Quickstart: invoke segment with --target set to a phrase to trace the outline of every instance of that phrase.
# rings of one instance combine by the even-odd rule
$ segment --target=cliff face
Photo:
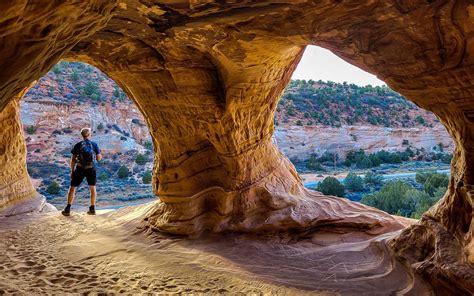
[[[112,80],[96,69],[90,66],[67,63],[60,63],[27,92],[21,101],[21,119],[26,132],[29,161],[51,161],[50,158],[68,156],[64,151],[69,149],[81,139],[79,132],[82,127],[92,127],[94,140],[98,143],[107,158],[117,153],[124,153],[130,150],[145,151],[144,144],[152,140],[142,114],[134,104],[120,91]]]
[[[45,3],[26,1],[5,2],[1,4],[0,51],[2,70],[0,78],[0,111],[9,113],[7,106],[33,81],[39,78],[62,57],[84,61],[97,66],[113,78],[135,102],[143,113],[152,135],[157,162],[154,171],[154,188],[161,200],[146,215],[145,224],[152,229],[173,233],[195,235],[205,232],[251,232],[314,231],[320,227],[342,231],[352,228],[373,235],[404,227],[385,213],[347,201],[305,190],[294,168],[272,143],[273,119],[278,99],[296,66],[306,45],[317,44],[330,50],[349,62],[377,75],[392,88],[422,107],[436,114],[456,142],[449,189],[444,198],[426,213],[419,223],[406,229],[390,243],[391,250],[405,265],[423,276],[442,294],[472,294],[474,290],[474,234],[472,189],[474,185],[474,109],[474,7],[470,1],[368,1],[363,3],[320,1],[173,1],[145,2],[129,0],[118,3],[111,1],[69,1]],[[23,152],[23,135],[13,132],[3,139],[4,146],[2,168],[17,172],[16,180],[27,180]],[[13,117],[12,125],[19,126],[19,118]]]
[[[374,126],[344,126],[338,127],[316,126],[295,126],[277,127],[274,134],[275,143],[284,154],[291,159],[306,160],[311,154],[322,155],[325,151],[336,153],[343,158],[349,151],[362,149],[367,152],[376,152],[381,150],[394,151],[404,151],[410,145],[417,148],[424,148],[427,152],[442,144],[444,150],[450,152],[454,150],[454,143],[443,125],[436,125],[432,128],[426,127],[398,128],[390,128]],[[403,142],[408,141],[408,145]]]

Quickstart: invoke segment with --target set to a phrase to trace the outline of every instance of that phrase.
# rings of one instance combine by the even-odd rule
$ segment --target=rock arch
[[[155,175],[160,181],[155,190],[163,199],[147,217],[150,226],[172,233],[195,234],[204,231],[254,231],[305,229],[323,225],[363,228],[378,232],[401,227],[390,217],[359,205],[318,195],[304,189],[293,167],[270,142],[273,129],[272,118],[278,96],[288,80],[305,45],[315,44],[329,49],[349,62],[377,75],[397,91],[437,115],[456,141],[457,146],[452,164],[452,176],[448,191],[443,199],[426,213],[419,223],[406,229],[390,243],[393,253],[447,291],[474,292],[474,233],[472,220],[474,173],[472,150],[474,79],[474,5],[467,0],[449,1],[379,1],[355,2],[269,1],[226,3],[207,1],[178,1],[149,4],[131,0],[115,2],[98,0],[79,4],[66,1],[52,8],[25,1],[3,4],[0,31],[2,72],[0,78],[0,110],[6,114],[8,105],[30,82],[44,74],[61,56],[85,61],[108,73],[135,101],[146,117],[155,141],[160,161],[155,167]]]

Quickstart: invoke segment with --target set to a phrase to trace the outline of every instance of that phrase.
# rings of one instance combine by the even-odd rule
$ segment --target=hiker
[[[102,159],[98,145],[94,142],[90,140],[91,136],[91,128],[84,128],[80,131],[84,141],[77,142],[71,151],[72,155],[70,166],[71,166],[71,182],[67,199],[67,206],[62,212],[63,215],[68,216],[70,215],[71,206],[74,200],[76,188],[81,184],[85,177],[89,186],[90,194],[90,206],[87,214],[94,215],[96,214],[95,210],[96,194],[96,171],[95,162]]]

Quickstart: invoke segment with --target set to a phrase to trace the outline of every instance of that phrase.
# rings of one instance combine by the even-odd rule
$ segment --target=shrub
[[[147,163],[147,159],[145,155],[141,154],[138,154],[135,159],[135,162],[139,165],[145,165]]]
[[[435,196],[431,196],[425,192],[415,189],[410,185],[401,181],[393,181],[385,184],[378,193],[363,196],[361,202],[370,206],[378,208],[392,214],[402,215],[407,217],[418,218],[441,197],[444,192],[443,190],[438,190]]]
[[[332,195],[342,197],[344,197],[344,185],[339,182],[336,178],[332,177],[326,177],[323,181],[318,184],[317,189],[319,191],[326,195]]]
[[[129,173],[129,171],[128,167],[127,167],[123,165],[119,168],[119,169],[117,174],[119,178],[123,179],[128,177]]]
[[[146,149],[151,150],[153,150],[153,143],[150,141],[145,141],[143,145]]]
[[[382,184],[383,182],[382,176],[378,174],[371,172],[367,172],[364,178],[364,183],[368,186],[378,186]]]
[[[60,74],[62,71],[62,67],[59,63],[57,64],[54,66],[53,65],[52,71],[56,74]]]
[[[104,129],[104,125],[102,122],[98,124],[97,129],[98,130],[100,131]]]
[[[366,195],[362,197],[361,202],[370,206],[372,206],[387,212],[393,214],[400,212],[405,216],[410,216],[413,209],[409,204],[409,200],[406,199],[405,193],[409,190],[413,189],[413,187],[401,181],[393,181],[385,184],[378,193]]]
[[[56,195],[60,193],[60,189],[61,189],[59,185],[56,181],[52,181],[48,186],[46,190],[47,193],[54,195]]]
[[[311,155],[309,159],[307,160],[305,165],[307,169],[314,171],[324,171],[324,169],[321,165],[321,164],[318,160],[314,155]]]
[[[74,70],[73,70],[70,76],[70,79],[73,81],[78,81],[80,77],[78,71]]]
[[[354,173],[350,172],[346,177],[344,181],[345,188],[349,190],[350,191],[355,192],[362,191],[363,189],[363,179],[359,176],[358,176]]]
[[[301,120],[297,120],[296,123],[296,125],[301,126],[303,126],[303,124]]]
[[[443,174],[435,172],[417,172],[415,179],[416,179],[416,182],[422,184],[425,192],[429,194],[429,195],[433,197],[438,188],[443,188],[444,191],[446,191],[449,182],[449,178],[447,174]]]
[[[106,173],[104,172],[100,174],[98,178],[99,180],[103,181],[108,179],[109,177],[110,176]]]
[[[291,117],[291,116],[295,116],[296,114],[293,107],[289,106],[291,107],[288,107],[286,114]]]
[[[152,180],[152,176],[151,171],[145,171],[143,175],[142,180],[144,184],[150,184]]]
[[[29,126],[26,128],[26,132],[31,135],[32,133],[33,135],[36,131],[37,130],[35,126]]]
[[[425,122],[425,119],[420,115],[418,115],[415,120],[419,123],[422,124],[426,123]]]

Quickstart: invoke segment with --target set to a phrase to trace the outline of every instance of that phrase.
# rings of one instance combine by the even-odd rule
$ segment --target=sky
[[[364,71],[359,68],[348,63],[337,56],[328,50],[315,46],[307,46],[303,56],[297,68],[293,74],[292,79],[320,80],[327,81],[328,80],[341,83],[345,81],[348,83],[352,83],[364,86],[370,84],[373,86],[380,85],[385,85],[384,81],[378,80],[376,76]]]

